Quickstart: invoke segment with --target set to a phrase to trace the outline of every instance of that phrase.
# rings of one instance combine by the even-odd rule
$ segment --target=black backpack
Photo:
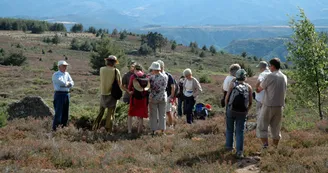
[[[231,94],[230,94],[228,106],[229,106],[230,110],[232,110],[236,112],[246,112],[248,111],[249,99],[249,90],[247,85],[238,83],[236,81],[235,86],[232,90]]]
[[[176,97],[181,98],[183,95],[183,85],[184,83],[183,82],[179,82],[178,84],[177,82],[176,89]]]
[[[117,78],[117,70],[115,67],[114,71],[115,70],[114,82],[113,82],[111,91],[111,95],[114,99],[118,100],[122,97],[123,93],[118,83]]]
[[[144,90],[148,85],[149,81],[149,79],[146,75],[145,73],[143,76],[140,76],[134,75],[135,77],[135,79]],[[137,99],[140,100],[144,98],[148,97],[149,93],[148,91],[139,91],[134,88],[133,94],[132,97]]]

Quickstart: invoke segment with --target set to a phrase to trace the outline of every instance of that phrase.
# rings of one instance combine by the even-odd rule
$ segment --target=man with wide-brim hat
[[[150,67],[149,69],[152,70],[150,77],[150,93],[149,100],[150,120],[150,124],[152,132],[154,135],[156,130],[160,130],[163,134],[166,129],[166,116],[165,107],[166,109],[167,96],[166,89],[168,81],[168,76],[160,72],[161,70],[160,64],[157,62],[153,62]]]
[[[115,112],[117,101],[114,97],[111,96],[112,85],[113,85],[115,79],[116,79],[120,87],[122,85],[120,71],[114,66],[119,63],[116,56],[112,55],[111,55],[104,59],[106,63],[106,66],[100,68],[100,93],[101,91],[100,108],[99,113],[94,123],[93,128],[95,130],[99,128],[100,128],[101,121],[106,108],[108,109],[107,112],[106,118],[105,129],[110,133],[114,132],[113,131],[114,114]]]
[[[129,94],[131,95],[130,100],[128,116],[128,133],[132,133],[132,117],[137,117],[138,119],[138,125],[137,132],[140,133],[143,131],[143,118],[148,118],[148,98],[149,94],[148,91],[150,87],[150,84],[148,76],[143,72],[142,68],[138,63],[135,67],[134,74],[131,76],[128,89],[129,89]]]
[[[52,130],[55,131],[59,125],[67,126],[68,121],[69,117],[69,101],[70,96],[69,92],[72,87],[74,86],[74,82],[71,77],[69,73],[66,70],[68,65],[69,65],[66,61],[62,60],[58,62],[58,71],[53,74],[52,79],[53,84],[55,92],[54,95],[54,99],[53,104],[54,102],[55,115],[53,121]]]

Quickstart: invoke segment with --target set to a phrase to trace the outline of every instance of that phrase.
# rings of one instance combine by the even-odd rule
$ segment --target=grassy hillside
[[[9,31],[0,31],[0,47],[7,52],[22,52],[27,58],[27,63],[20,67],[12,66],[0,66],[0,121],[6,118],[6,109],[9,104],[30,95],[39,95],[52,107],[53,88],[51,83],[52,69],[53,63],[66,57],[71,65],[68,69],[75,83],[71,96],[70,112],[71,116],[70,126],[51,134],[51,118],[39,119],[28,118],[8,121],[6,125],[0,129],[0,168],[1,172],[233,172],[237,171],[260,172],[328,172],[328,150],[327,121],[318,122],[318,118],[311,112],[289,101],[285,109],[283,127],[282,141],[277,150],[270,149],[266,152],[259,153],[261,146],[259,140],[255,138],[255,131],[248,131],[245,136],[245,152],[246,158],[242,160],[235,160],[233,153],[224,152],[225,132],[225,121],[223,109],[219,107],[222,83],[230,63],[241,61],[240,57],[224,53],[219,53],[213,56],[208,51],[203,59],[192,53],[188,47],[180,46],[174,51],[170,50],[170,44],[155,55],[143,56],[133,55],[140,46],[140,36],[129,36],[126,40],[120,41],[117,36],[110,38],[127,53],[126,57],[140,62],[147,70],[153,60],[163,59],[167,66],[167,71],[172,72],[177,79],[185,68],[191,68],[197,78],[208,77],[210,82],[201,84],[204,90],[199,101],[212,104],[211,118],[205,121],[197,121],[191,126],[187,125],[184,119],[178,119],[175,130],[169,130],[167,136],[154,136],[148,135],[148,129],[144,134],[128,136],[126,124],[127,106],[120,103],[116,117],[120,118],[115,123],[115,135],[111,136],[106,134],[102,129],[96,132],[88,131],[88,125],[97,116],[99,104],[99,77],[92,75],[89,62],[92,52],[70,50],[70,43],[73,38],[81,40],[100,40],[95,35],[86,33],[72,34],[59,34],[62,41],[59,45],[46,44],[42,41],[44,37],[53,37],[55,33],[47,33],[40,35]],[[83,129],[77,128],[81,119],[85,119]],[[254,87],[256,76],[247,80]],[[252,108],[248,122],[254,122]],[[249,61],[253,69],[257,62]],[[128,71],[127,67],[122,67],[122,73]],[[144,125],[148,128],[148,119]]]

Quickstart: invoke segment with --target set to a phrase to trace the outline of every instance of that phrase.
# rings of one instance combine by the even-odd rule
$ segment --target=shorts
[[[115,108],[117,103],[117,100],[110,95],[101,95],[100,102],[100,106],[102,106],[104,108]]]
[[[272,139],[278,139],[278,141],[281,137],[281,131],[280,133],[282,122],[282,113],[283,107],[277,106],[279,107],[275,107],[262,105],[261,111],[260,115],[257,120],[257,137],[260,138],[268,138],[268,127],[270,126],[271,133],[272,135]]]

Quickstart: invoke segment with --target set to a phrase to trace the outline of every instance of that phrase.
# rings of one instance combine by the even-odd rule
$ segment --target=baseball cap
[[[258,65],[255,67],[267,68],[268,67],[268,63],[265,61],[260,61]]]
[[[66,61],[62,60],[61,60],[59,61],[58,61],[57,65],[60,66],[61,65],[68,66],[69,65]]]
[[[243,69],[239,69],[236,73],[236,78],[237,80],[241,80],[246,78],[247,72]]]

